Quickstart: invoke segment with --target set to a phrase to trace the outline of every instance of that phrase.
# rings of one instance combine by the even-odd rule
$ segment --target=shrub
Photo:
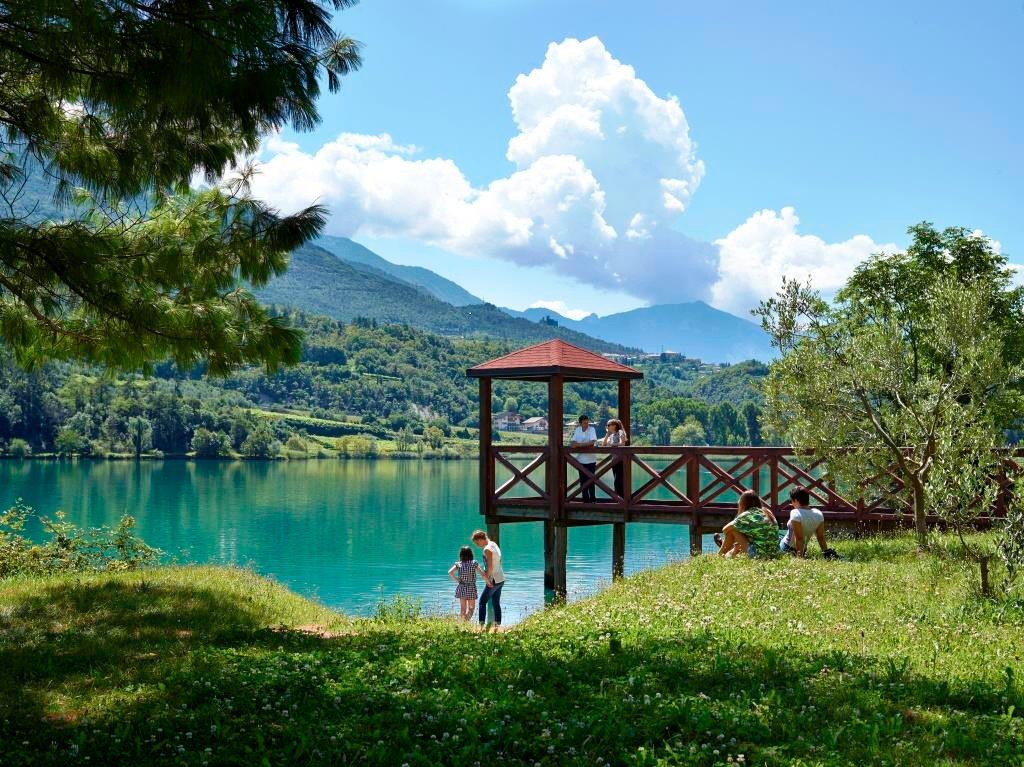
[[[281,447],[269,426],[265,424],[259,424],[252,430],[243,443],[241,451],[244,456],[251,458],[275,458],[279,455]]]
[[[54,445],[56,451],[59,455],[66,456],[78,455],[87,451],[89,447],[89,443],[86,437],[85,437],[74,429],[64,428],[58,434],[55,440]]]
[[[8,446],[7,453],[11,456],[17,458],[25,458],[30,456],[32,452],[30,444],[23,439],[17,438],[12,438]]]
[[[201,427],[195,430],[191,443],[191,447],[197,457],[206,458],[215,458],[228,454],[230,447],[229,439],[226,435],[218,432],[213,432],[205,428]]]
[[[996,546],[998,555],[1006,569],[1006,579],[1005,586],[1007,591],[1011,590],[1017,586],[1021,576],[1024,572],[1024,505],[1014,501],[1009,506],[1005,523],[999,534]]]
[[[296,435],[291,435],[286,442],[286,449],[291,452],[301,453],[303,454],[307,453],[308,448],[306,442],[300,437]]]
[[[400,594],[395,595],[389,598],[385,595],[383,585],[379,589],[378,601],[374,611],[374,618],[379,621],[387,623],[400,622],[416,619],[422,615],[422,600]]]
[[[363,458],[376,457],[378,453],[378,449],[376,440],[363,436],[346,436],[338,439],[336,443],[336,448],[340,457],[353,458]]]
[[[439,449],[443,446],[445,437],[444,432],[439,428],[435,426],[428,426],[424,431],[424,440],[432,449]]]
[[[135,519],[128,515],[123,516],[116,526],[82,529],[67,521],[63,513],[58,511],[53,519],[41,517],[20,501],[0,515],[0,578],[23,574],[49,574],[70,572],[134,570],[155,564],[162,552],[147,545],[135,532]],[[29,517],[39,518],[47,541],[36,543],[24,537],[22,532]]]

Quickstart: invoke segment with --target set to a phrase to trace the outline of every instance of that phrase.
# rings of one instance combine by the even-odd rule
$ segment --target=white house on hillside
[[[508,411],[495,414],[493,418],[493,428],[498,430],[513,431],[521,430],[523,418],[517,413]]]
[[[546,433],[548,430],[548,420],[544,417],[537,416],[525,419],[522,423],[522,430],[531,433]]]

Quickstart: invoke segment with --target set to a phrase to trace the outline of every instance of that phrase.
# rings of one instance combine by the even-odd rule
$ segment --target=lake
[[[19,498],[45,515],[62,508],[70,521],[82,526],[113,525],[125,513],[135,516],[140,534],[148,543],[183,561],[245,565],[329,606],[354,614],[369,614],[383,595],[401,594],[420,599],[431,613],[457,614],[457,603],[447,571],[473,529],[484,526],[478,510],[478,465],[476,461],[309,460],[284,462],[98,461],[65,462],[0,460],[0,508],[6,508]],[[542,524],[519,523],[502,525],[501,540],[508,580],[502,596],[508,624],[544,605]],[[592,593],[611,580],[611,526],[570,528],[567,567],[570,600]],[[689,555],[688,531],[685,525],[629,525],[627,533],[626,574]],[[38,525],[29,534],[39,535]]]

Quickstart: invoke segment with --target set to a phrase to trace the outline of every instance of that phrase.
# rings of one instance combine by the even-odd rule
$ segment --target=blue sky
[[[364,69],[346,79],[341,92],[321,98],[322,124],[315,132],[280,137],[296,145],[266,153],[277,161],[259,192],[287,209],[312,192],[334,209],[333,232],[350,235],[392,260],[431,267],[486,299],[519,309],[541,300],[603,314],[648,303],[700,298],[741,314],[784,272],[808,272],[826,291],[865,252],[906,243],[905,228],[922,219],[980,229],[1012,256],[1021,253],[1024,147],[1021,75],[1024,70],[1024,3],[1016,2],[794,3],[575,2],[531,0],[435,0],[428,2],[366,0],[336,17],[336,27],[364,42]],[[590,143],[577,153],[581,163],[550,161],[572,155],[578,136],[565,135],[509,160],[509,140],[521,133],[532,148],[546,111],[579,106],[570,92],[548,98],[549,77],[577,76],[575,61],[596,77],[613,72],[631,93],[648,89],[659,114],[648,123],[644,103],[633,117],[600,94],[582,107],[596,110],[605,135],[614,121],[630,137],[672,118],[674,96],[685,120],[657,144]],[[519,96],[520,110],[535,112],[533,128],[514,123],[508,92],[518,76],[543,68]],[[550,196],[521,203],[515,222],[489,220],[493,210],[550,181]],[[679,207],[651,202],[661,175],[682,181]],[[343,152],[316,154],[344,133],[372,137],[389,134],[394,147],[347,139]],[[653,238],[637,235],[629,249],[624,230],[634,214],[652,223]],[[334,175],[330,164],[357,145],[359,170]],[[551,44],[592,39],[592,44],[560,48],[561,58],[544,59]],[[367,209],[353,202],[369,188],[383,196]],[[456,201],[439,213],[430,196]],[[553,205],[566,215],[539,220]],[[629,197],[651,199],[630,209]],[[594,229],[595,210],[608,220]],[[590,87],[580,74],[574,88]]]

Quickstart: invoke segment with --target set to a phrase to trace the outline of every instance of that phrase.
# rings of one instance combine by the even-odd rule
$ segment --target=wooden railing
[[[581,465],[567,449],[560,451],[556,497],[553,502],[549,475],[551,451],[546,446],[492,446],[488,463],[490,495],[484,513],[501,518],[550,519],[552,511],[567,521],[654,521],[698,523],[701,518],[722,519],[733,516],[739,494],[749,489],[759,493],[775,512],[786,507],[792,487],[803,486],[811,495],[811,505],[821,509],[827,518],[865,524],[892,522],[907,515],[908,509],[891,506],[887,499],[894,495],[861,498],[857,490],[839,488],[825,478],[821,459],[783,447],[716,447],[634,446],[619,448],[590,448],[580,452],[598,455],[596,471],[581,483],[578,474]],[[1013,483],[1005,478],[1020,470],[1024,452],[1015,450],[1005,453],[1005,475],[994,479],[1001,487],[995,507],[978,513],[981,519],[1000,518]],[[494,480],[498,466],[509,475],[500,485]],[[622,493],[618,493],[614,477],[617,466],[622,474]],[[593,486],[597,499],[584,501],[584,489]],[[894,474],[892,489],[897,492],[903,486]]]

